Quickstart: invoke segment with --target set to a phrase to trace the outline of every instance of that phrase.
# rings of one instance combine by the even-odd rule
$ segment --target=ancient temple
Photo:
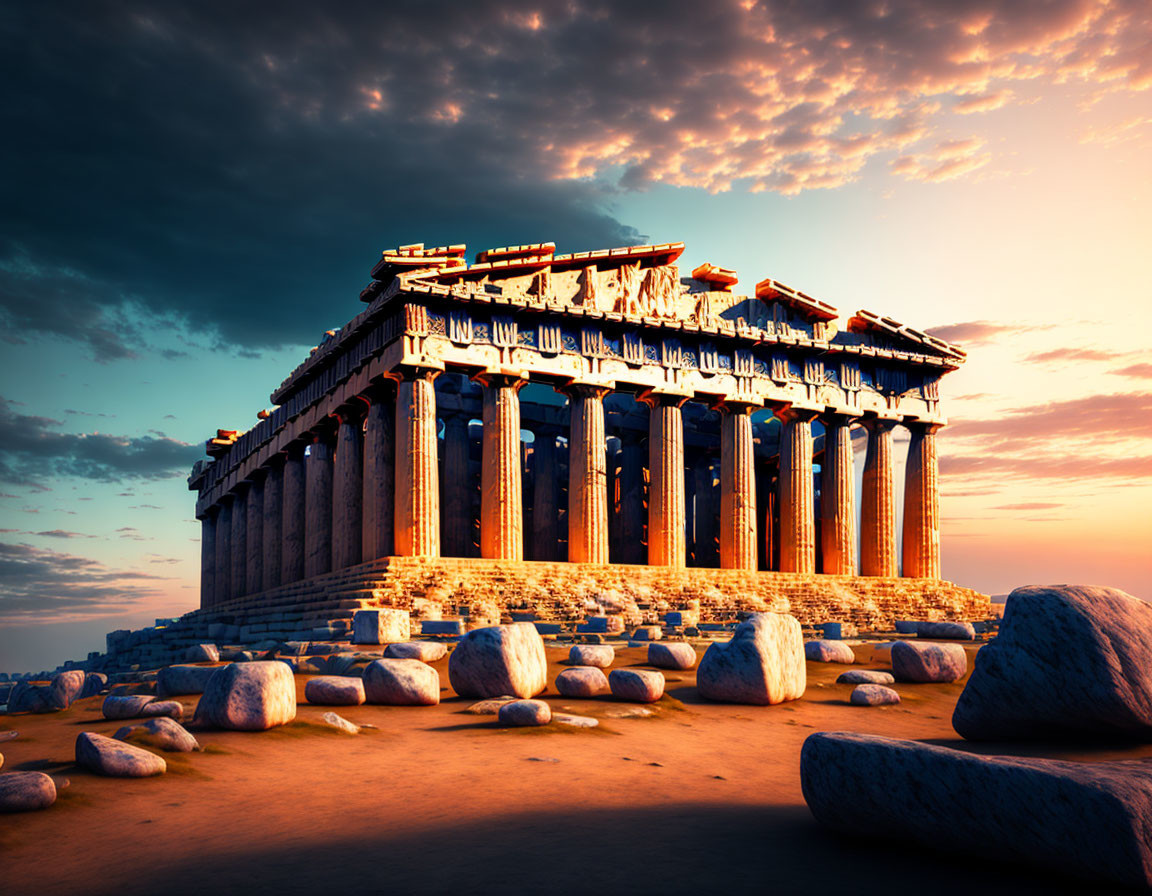
[[[547,568],[555,591],[572,565],[585,583],[643,580],[660,595],[670,588],[753,591],[770,604],[773,595],[818,595],[821,581],[836,581],[841,605],[853,595],[948,595],[949,583],[941,583],[936,432],[943,424],[938,381],[966,360],[960,348],[863,309],[846,318],[830,305],[768,278],[743,295],[735,272],[707,263],[683,277],[676,264],[682,243],[562,254],[546,243],[481,251],[469,265],[464,246],[406,246],[384,252],[360,298],[368,307],[324,339],[270,396],[274,406],[246,433],[220,429],[189,479],[203,527],[202,609],[291,603],[303,583],[363,576],[366,587],[380,589],[395,564],[438,570],[463,589],[471,575],[498,575],[500,598],[512,604],[537,565]],[[896,512],[893,431],[901,426],[910,432],[901,515]],[[852,429],[867,433],[863,483],[857,495]]]

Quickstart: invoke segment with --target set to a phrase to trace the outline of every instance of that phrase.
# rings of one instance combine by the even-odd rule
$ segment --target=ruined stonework
[[[271,395],[274,406],[247,433],[220,429],[190,477],[203,527],[201,611],[205,614],[255,615],[273,608],[321,631],[354,603],[358,606],[403,606],[422,599],[442,614],[469,617],[475,605],[496,618],[514,608],[536,611],[538,618],[574,619],[586,604],[633,617],[698,601],[706,616],[767,609],[787,610],[806,622],[840,619],[875,628],[902,616],[986,617],[987,599],[940,581],[938,467],[935,434],[943,424],[938,380],[966,359],[955,346],[866,310],[850,315],[769,278],[758,283],[752,296],[735,293],[736,272],[705,263],[684,278],[675,263],[685,247],[678,243],[560,255],[547,243],[487,250],[468,263],[463,246],[407,246],[385,252],[362,294],[368,308],[325,338]],[[903,532],[896,527],[893,430],[899,425],[913,433],[903,497]],[[854,495],[852,428],[868,433],[863,493]]]

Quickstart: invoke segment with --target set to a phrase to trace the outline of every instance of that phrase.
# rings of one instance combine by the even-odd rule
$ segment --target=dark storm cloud
[[[92,559],[22,544],[0,543],[0,625],[36,622],[56,622],[64,618],[71,620],[115,614],[159,593],[154,583],[161,581],[162,577],[144,573],[113,570]]]
[[[70,433],[57,431],[58,422],[49,418],[15,413],[8,401],[0,396],[0,481],[37,487],[46,479],[58,476],[74,476],[94,480],[111,482],[132,479],[160,479],[183,474],[202,453],[202,447],[154,436],[128,437],[96,433]]]
[[[6,85],[0,158],[4,165],[0,229],[0,329],[10,341],[49,336],[77,341],[102,360],[140,353],[155,315],[187,327],[201,343],[254,348],[311,341],[322,328],[345,321],[378,250],[405,241],[467,241],[473,248],[552,238],[569,250],[632,242],[640,236],[610,215],[611,192],[658,183],[725,189],[736,184],[788,193],[847,184],[877,155],[903,153],[890,167],[898,176],[932,181],[961,175],[989,161],[981,139],[948,132],[943,116],[991,109],[1011,101],[1010,84],[1037,79],[1093,81],[1097,64],[1110,89],[1139,88],[1152,74],[1146,53],[1147,17],[1140,7],[1066,0],[956,4],[915,0],[884,4],[798,3],[619,4],[549,0],[526,9],[507,2],[319,4],[93,2],[14,5],[0,22],[0,69]]]

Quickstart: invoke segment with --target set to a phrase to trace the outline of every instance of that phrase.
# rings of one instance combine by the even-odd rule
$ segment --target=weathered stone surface
[[[366,666],[363,680],[366,699],[368,703],[388,705],[437,705],[440,700],[440,681],[438,671],[418,659],[379,659]]]
[[[644,703],[657,702],[664,694],[665,680],[662,673],[653,671],[632,669],[617,669],[610,672],[608,679],[612,695],[619,700]]]
[[[891,656],[893,674],[898,681],[926,683],[933,682],[953,682],[963,677],[967,670],[967,658],[963,647],[958,644],[940,644],[899,641],[892,645]]]
[[[801,781],[804,796],[815,818],[829,827],[852,834],[864,831],[902,843],[917,842],[933,848],[969,854],[981,861],[990,858],[1029,863],[1047,871],[1060,871],[1147,888],[1152,880],[1152,767],[1140,762],[1079,762],[979,756],[930,745],[854,733],[826,732],[808,736],[801,753]]]
[[[44,773],[34,772],[11,772],[0,775],[0,812],[10,813],[43,809],[52,805],[56,801],[57,791],[53,779]]]
[[[579,728],[592,728],[597,727],[599,723],[597,719],[590,717],[564,713],[554,713],[552,715],[552,723],[559,724]]]
[[[105,718],[111,720],[120,720],[134,718],[142,716],[145,706],[154,701],[155,697],[151,695],[128,695],[120,696],[110,695],[104,699],[102,706],[102,713]]]
[[[697,671],[697,689],[702,696],[714,701],[759,705],[768,705],[796,699],[803,695],[806,685],[806,665],[801,626],[795,618],[786,614],[758,613],[739,625],[728,643],[713,643],[703,657]]]
[[[918,638],[933,639],[974,640],[976,632],[974,626],[968,622],[933,622],[921,621],[916,624],[916,634]]]
[[[845,684],[868,684],[889,685],[895,683],[895,678],[890,672],[875,670],[848,670],[837,676],[836,683]]]
[[[195,737],[176,721],[168,717],[156,717],[142,723],[125,726],[117,730],[113,736],[115,740],[124,741],[135,735],[139,735],[162,750],[169,752],[185,752],[200,751],[201,747]]]
[[[318,705],[335,705],[339,706],[363,704],[366,699],[364,682],[361,678],[338,676],[324,676],[311,679],[305,684],[305,697],[308,703]]]
[[[70,670],[58,674],[54,677],[49,687],[49,699],[51,707],[55,710],[65,710],[81,695],[85,685],[86,673],[81,670]]]
[[[108,677],[104,673],[94,672],[88,672],[85,676],[84,685],[77,699],[82,699],[100,694],[107,687],[108,681]]]
[[[1024,739],[1069,736],[1128,737],[1152,741],[1152,606],[1114,588],[1064,586],[1018,588],[1009,596],[998,636],[976,654],[974,669],[952,715],[956,732],[969,739]]]
[[[861,706],[891,705],[900,703],[900,696],[894,689],[878,684],[866,684],[856,686],[850,696],[851,704]]]
[[[385,644],[408,641],[411,636],[410,615],[407,610],[391,608],[357,610],[353,617],[353,634],[351,639],[353,644]]]
[[[144,777],[162,774],[167,770],[164,759],[148,751],[96,733],[84,732],[78,735],[75,746],[76,762],[81,767],[97,773],[113,777]]]
[[[814,662],[851,664],[855,662],[855,655],[851,648],[843,642],[838,640],[821,639],[806,642],[804,646],[805,658]]]
[[[43,713],[56,711],[52,704],[48,684],[37,684],[27,681],[21,681],[16,684],[9,695],[7,712],[12,713],[28,712],[37,713]]]
[[[199,644],[188,647],[185,653],[185,662],[190,663],[218,663],[220,659],[219,651],[215,644]]]
[[[329,711],[321,714],[320,719],[321,723],[327,726],[349,734],[359,734],[361,727],[340,716],[334,712]]]
[[[642,626],[636,629],[631,636],[631,640],[638,641],[656,641],[662,639],[662,630],[660,626],[654,625],[649,626]]]
[[[178,721],[182,720],[184,711],[183,705],[177,701],[165,700],[167,701],[153,700],[143,706],[140,715],[144,717],[166,717]]]
[[[697,656],[695,649],[689,644],[684,642],[668,642],[649,644],[647,655],[647,663],[664,669],[683,670],[691,669],[696,664]]]
[[[585,666],[568,668],[559,673],[555,682],[556,689],[562,695],[568,697],[582,698],[593,697],[609,692],[609,683],[601,668]]]
[[[511,702],[519,698],[505,695],[499,697],[491,698],[479,701],[469,706],[464,712],[480,715],[494,715],[498,714],[499,708],[506,703]]]
[[[449,676],[451,685],[458,695],[470,697],[489,697],[510,694],[523,698],[530,698],[544,690],[547,682],[547,665],[542,637],[531,623],[516,623],[472,630],[463,637],[449,658]]]
[[[230,664],[219,668],[209,681],[195,712],[195,722],[231,730],[264,730],[292,721],[296,715],[295,685],[291,670],[283,663],[276,661],[256,661],[240,664]]]
[[[157,692],[162,696],[173,696],[199,694],[204,693],[209,681],[221,667],[189,665],[174,665],[159,669],[157,676]]]
[[[509,702],[501,706],[498,712],[498,720],[501,725],[509,727],[529,727],[546,725],[553,719],[549,704],[545,701],[530,699],[522,699]]]
[[[614,661],[615,657],[614,648],[609,645],[574,645],[569,652],[569,663],[578,666],[589,666],[601,668],[608,668]]]
[[[447,645],[439,642],[419,641],[395,643],[387,645],[383,653],[385,658],[414,659],[427,663],[432,663],[442,659],[447,655]]]

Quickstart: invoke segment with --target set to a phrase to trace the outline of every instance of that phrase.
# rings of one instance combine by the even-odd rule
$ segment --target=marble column
[[[264,480],[263,474],[258,472],[251,481],[246,499],[246,535],[247,539],[245,592],[251,594],[261,592],[263,584],[263,546]]]
[[[201,587],[200,606],[202,610],[210,608],[215,599],[216,551],[216,539],[217,517],[215,508],[209,508],[201,519],[202,530],[201,535]]]
[[[569,448],[568,562],[603,564],[609,563],[608,542],[606,451],[603,398],[610,390],[602,387],[576,384],[567,389],[570,414]]]
[[[247,516],[246,485],[240,485],[234,493],[231,523],[230,558],[231,567],[230,590],[232,598],[247,594],[246,566],[247,562]]]
[[[282,492],[282,521],[281,584],[291,584],[305,577],[306,485],[304,454],[305,447],[303,443],[294,443],[284,453]]]
[[[717,563],[715,490],[714,486],[713,459],[707,454],[702,454],[692,466],[694,479],[692,525],[695,562],[696,566],[711,567]]]
[[[267,473],[264,483],[263,510],[263,578],[261,590],[267,590],[280,586],[282,567],[283,510],[283,478],[284,464],[281,455],[271,459],[266,469]]]
[[[472,536],[470,479],[468,473],[469,450],[468,417],[466,413],[458,413],[446,418],[444,444],[444,480],[447,485],[443,501],[443,552],[444,556],[467,557]]]
[[[860,566],[862,576],[892,577],[897,575],[892,442],[892,432],[898,421],[867,417],[863,422],[868,434],[861,503],[861,548]]]
[[[758,562],[757,539],[756,489],[751,416],[752,406],[732,404],[721,407],[721,456],[720,483],[721,489],[720,568],[755,570]]]
[[[217,504],[216,544],[215,585],[212,604],[215,606],[232,598],[231,583],[231,539],[232,501],[231,496],[227,496]]]
[[[304,577],[309,578],[330,572],[332,568],[333,456],[330,433],[314,433],[305,462],[305,552]]]
[[[809,574],[815,573],[815,539],[812,420],[816,418],[816,412],[789,407],[775,411],[782,424],[779,459],[779,571]]]
[[[825,432],[821,495],[821,527],[822,573],[838,575],[856,575],[856,525],[854,459],[850,429],[853,417],[830,413],[824,419]]]
[[[534,524],[530,541],[532,552],[532,559],[540,561],[554,561],[558,559],[559,514],[559,489],[557,463],[557,432],[549,427],[538,427],[534,434],[533,453],[533,474],[534,480],[533,503],[533,516]]]
[[[624,548],[619,562],[638,565],[645,563],[645,519],[644,448],[640,436],[633,432],[625,432],[621,434],[622,448],[620,487],[621,538]]]
[[[903,524],[903,575],[909,577],[940,579],[940,563],[939,473],[936,434],[940,425],[907,420],[906,425],[911,434],[906,470]]]
[[[686,399],[682,396],[653,394],[649,399],[649,469],[650,473],[648,515],[648,564],[656,566],[685,567],[685,483],[683,427],[681,407]]]
[[[362,554],[363,480],[362,403],[357,403],[340,409],[337,413],[336,447],[333,462],[331,563],[334,570],[342,569],[360,563]]]
[[[489,559],[523,560],[522,480],[520,462],[520,409],[518,392],[526,382],[518,377],[497,374],[478,377],[483,386],[482,411],[483,432],[482,443],[480,538],[481,556]]]
[[[362,534],[361,556],[364,562],[393,554],[394,549],[394,505],[395,469],[394,460],[396,415],[393,388],[390,384],[376,384],[365,393],[370,403],[366,416],[363,453]]]
[[[440,555],[439,486],[436,404],[433,382],[439,371],[425,368],[412,368],[405,371],[397,389],[396,413],[395,490],[395,549],[398,556],[436,556]]]

